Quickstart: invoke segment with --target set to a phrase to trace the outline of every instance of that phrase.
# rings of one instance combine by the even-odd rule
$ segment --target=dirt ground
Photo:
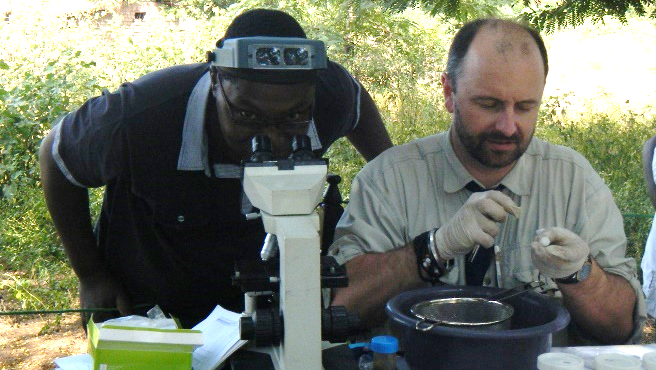
[[[63,314],[58,324],[53,317],[42,316],[24,317],[17,318],[4,316],[0,316],[0,370],[45,370],[56,369],[53,360],[56,358],[85,353],[87,352],[87,344],[85,334],[80,324],[79,314]],[[650,319],[643,335],[642,343],[654,343],[656,338],[654,330],[654,319]]]
[[[44,370],[55,369],[54,358],[87,353],[87,345],[85,333],[82,328],[79,314],[63,314],[59,322],[51,316],[32,316],[18,317],[0,316],[0,370]]]

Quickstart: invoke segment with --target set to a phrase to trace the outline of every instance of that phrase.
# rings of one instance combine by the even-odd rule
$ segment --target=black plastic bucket
[[[552,334],[566,327],[570,320],[569,314],[563,306],[549,298],[534,292],[527,292],[504,301],[514,308],[510,329],[504,330],[478,330],[466,328],[438,325],[427,331],[417,330],[416,325],[422,320],[411,314],[410,309],[414,304],[432,299],[458,297],[485,297],[499,292],[503,289],[475,286],[442,286],[404,292],[390,300],[386,307],[395,331],[400,333],[405,351],[405,359],[412,370],[537,370],[537,357],[551,349]]]

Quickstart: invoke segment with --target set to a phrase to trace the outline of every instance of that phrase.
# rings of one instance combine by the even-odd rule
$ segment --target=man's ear
[[[454,87],[451,80],[446,72],[441,75],[441,80],[443,88],[443,94],[445,101],[445,105],[448,112],[453,113],[455,112],[454,93],[455,95]]]

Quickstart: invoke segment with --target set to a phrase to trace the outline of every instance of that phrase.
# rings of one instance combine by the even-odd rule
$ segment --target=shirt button
[[[178,217],[177,215],[177,220],[179,223],[183,223],[185,221],[185,217],[183,215],[179,215]]]

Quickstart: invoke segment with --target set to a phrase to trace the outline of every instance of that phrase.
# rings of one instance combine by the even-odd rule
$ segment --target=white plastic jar
[[[656,370],[656,351],[652,352],[649,352],[644,354],[642,358],[642,363],[645,370]]]
[[[545,353],[538,356],[537,364],[538,370],[584,370],[584,360],[580,357],[572,354],[556,352],[551,353]]]
[[[641,361],[636,357],[624,354],[614,353],[605,353],[597,355],[594,359],[595,365],[595,370],[641,370]]]

